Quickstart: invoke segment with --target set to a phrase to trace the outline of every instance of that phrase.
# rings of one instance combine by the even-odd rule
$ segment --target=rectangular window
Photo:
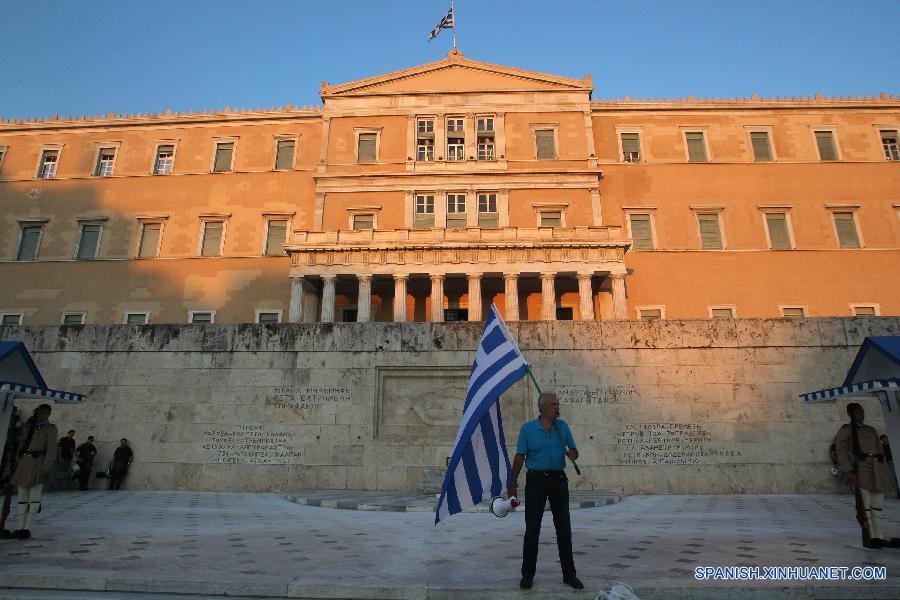
[[[143,223],[141,227],[140,238],[138,250],[138,258],[157,258],[159,254],[159,246],[162,224],[160,223]]]
[[[724,318],[729,319],[734,318],[734,309],[730,307],[721,307],[715,308],[715,307],[710,309],[710,314],[711,318]]]
[[[700,131],[692,131],[690,132],[685,132],[685,137],[688,153],[688,160],[691,162],[708,162],[708,157],[706,149],[704,132]]]
[[[573,320],[573,307],[556,307],[556,321],[569,321]]]
[[[652,233],[651,214],[630,214],[629,218],[631,229],[631,235],[633,242],[633,250],[653,250],[654,246]]]
[[[434,119],[417,119],[417,161],[426,162],[434,161]]]
[[[95,166],[94,176],[103,177],[110,176],[113,174],[116,152],[116,148],[112,147],[110,148],[100,148],[97,158],[97,162]]]
[[[281,314],[276,311],[257,311],[257,318],[256,322],[260,324],[276,324],[280,323],[281,318]]]
[[[37,259],[38,251],[43,229],[43,225],[21,225],[20,240],[16,258],[17,261],[33,261]]]
[[[766,213],[765,216],[769,237],[769,244],[771,249],[784,250],[792,248],[789,233],[786,213]]]
[[[465,143],[464,122],[464,118],[449,118],[447,121],[447,161],[460,161],[465,159]]]
[[[63,313],[62,320],[62,325],[71,326],[84,325],[85,323],[86,317],[85,313]]]
[[[360,133],[358,136],[358,163],[363,164],[376,163],[376,151],[377,133]]]
[[[539,129],[535,131],[536,157],[539,160],[549,160],[556,159],[555,134],[555,129]]]
[[[821,161],[833,161],[838,160],[838,156],[834,139],[834,133],[831,131],[815,131],[815,136],[818,149],[819,155]]]
[[[415,198],[414,228],[427,228],[434,227],[434,195],[426,194],[417,194]]]
[[[214,317],[215,313],[211,311],[190,311],[189,316],[189,323],[194,324],[209,324],[214,323]]]
[[[447,196],[447,205],[446,228],[463,228],[467,226],[466,209],[466,196],[462,193],[449,193]]]
[[[860,244],[859,237],[853,212],[834,212],[833,217],[838,240],[840,248],[860,248]]]
[[[23,319],[23,314],[3,314],[0,318],[0,325],[7,326],[18,326],[22,325]]]
[[[540,227],[547,227],[558,228],[562,227],[562,211],[540,211]]]
[[[39,168],[37,178],[44,179],[54,178],[57,171],[59,156],[59,150],[44,150],[42,154]]]
[[[621,133],[621,140],[623,159],[624,162],[635,163],[641,162],[640,145],[640,141],[639,134],[635,132],[630,133]]]
[[[215,172],[231,172],[234,152],[234,142],[216,142],[215,158],[213,170]]]
[[[853,312],[854,316],[861,317],[877,316],[876,306],[872,305],[853,305]]]
[[[781,307],[782,317],[789,318],[801,318],[805,317],[805,307],[795,307],[785,306]]]
[[[898,147],[898,130],[881,130],[880,135],[884,153],[886,160],[900,160],[900,147]],[[2,157],[0,157],[0,161],[2,161]]]
[[[3,146],[0,146],[0,170],[2,170],[3,162],[7,152],[7,147]]]
[[[488,136],[488,135],[493,136],[494,130],[494,118],[490,117],[480,117],[476,119],[477,127],[477,133],[480,137],[481,135]]]
[[[697,215],[700,230],[701,244],[701,248],[705,250],[714,250],[723,249],[723,245],[719,220],[719,215],[716,213],[701,213]]]
[[[201,249],[201,256],[206,257],[213,257],[222,255],[222,245],[224,226],[224,221],[204,221],[203,225]]]
[[[76,255],[76,259],[81,260],[93,260],[97,258],[102,231],[102,224],[81,224],[80,233]]]
[[[494,127],[494,117],[477,117],[476,122],[477,154],[477,160],[495,160],[495,145],[494,140],[495,136]]]
[[[499,215],[497,209],[497,193],[480,193],[477,195],[478,201],[478,223],[479,227],[490,228],[494,228],[499,227]]]
[[[662,313],[661,309],[657,308],[643,308],[639,310],[639,315],[641,320],[656,320],[662,318]]]
[[[275,170],[289,170],[293,168],[295,148],[295,140],[278,140],[276,146],[276,155]]]
[[[284,247],[286,240],[288,220],[269,220],[267,223],[267,229],[265,253],[268,256],[282,256],[286,254]]]
[[[477,146],[478,160],[494,160],[495,157],[494,152],[495,148],[493,138],[483,137],[479,137]]]
[[[763,162],[772,161],[772,156],[769,133],[764,131],[755,131],[750,133],[751,142],[754,156],[754,161],[759,162]]]
[[[352,229],[357,230],[374,229],[374,214],[354,214],[352,218]]]
[[[170,144],[165,144],[157,146],[156,157],[155,157],[153,174],[158,175],[166,175],[172,172],[174,160],[175,146]]]
[[[145,325],[149,324],[149,312],[126,312],[125,315],[124,324],[129,325]]]

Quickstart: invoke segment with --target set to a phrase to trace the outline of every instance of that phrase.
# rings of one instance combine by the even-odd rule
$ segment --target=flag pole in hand
[[[538,383],[535,378],[531,369],[530,365],[528,365],[528,373],[539,395],[539,397],[542,392]],[[564,447],[567,448],[566,441],[563,436],[559,429],[554,426],[554,429],[559,437]],[[581,472],[575,460],[570,458],[572,464],[576,473],[580,476]]]

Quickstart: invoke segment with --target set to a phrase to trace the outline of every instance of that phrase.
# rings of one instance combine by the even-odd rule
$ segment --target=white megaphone
[[[499,496],[493,498],[490,507],[491,513],[498,517],[504,517],[511,511],[515,510],[520,504],[519,500],[514,496],[507,499]]]

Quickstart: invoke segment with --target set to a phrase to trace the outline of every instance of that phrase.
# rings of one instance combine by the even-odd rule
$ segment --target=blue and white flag
[[[500,396],[528,372],[528,365],[492,303],[475,359],[466,394],[463,414],[436,510],[435,524],[448,517],[478,504],[484,499],[500,495],[506,487],[511,469],[506,447],[499,402]]]
[[[427,41],[430,41],[438,35],[442,29],[454,27],[454,10],[452,6],[448,12],[430,34]]]

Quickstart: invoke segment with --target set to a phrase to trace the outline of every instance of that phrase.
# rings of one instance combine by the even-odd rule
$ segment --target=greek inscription
[[[593,388],[585,386],[575,385],[577,386],[560,386],[557,391],[558,398],[561,404],[591,406],[626,403],[638,400],[638,390],[631,386],[610,386]]]
[[[616,443],[619,449],[621,465],[694,465],[727,462],[731,459],[739,459],[742,455],[741,451],[716,441],[711,433],[701,425],[690,423],[631,423],[622,425],[616,435]]]
[[[279,409],[300,410],[317,410],[328,406],[351,405],[351,390],[347,387],[305,387],[281,386],[273,388],[272,394],[267,400],[267,404],[272,405]]]
[[[236,427],[218,428],[209,428],[202,432],[202,449],[209,452],[209,462],[215,464],[295,464],[301,457],[303,452],[295,447],[295,433],[290,431],[276,430],[260,424],[243,424]]]

